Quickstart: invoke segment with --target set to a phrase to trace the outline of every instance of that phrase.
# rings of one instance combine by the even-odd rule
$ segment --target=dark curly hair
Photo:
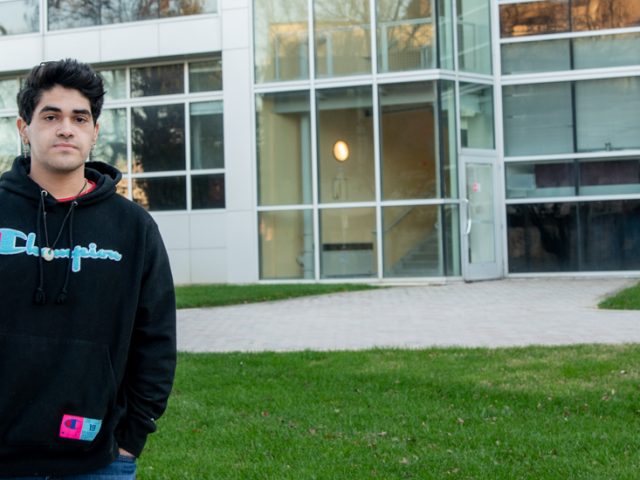
[[[27,76],[25,82],[17,96],[17,100],[20,116],[27,124],[31,123],[34,111],[44,92],[49,90],[57,85],[78,91],[89,100],[94,125],[101,112],[105,94],[103,78],[87,64],[79,62],[73,59],[64,59],[59,61],[44,62],[34,67]]]

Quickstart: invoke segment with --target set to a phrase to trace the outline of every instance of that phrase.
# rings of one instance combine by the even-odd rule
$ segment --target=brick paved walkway
[[[637,280],[617,278],[534,278],[472,283],[454,282],[437,286],[394,287],[376,290],[309,297],[275,302],[204,309],[179,310],[178,315],[178,348],[183,351],[214,352],[236,351],[349,350],[376,347],[483,346],[492,347],[529,345],[533,344],[552,345],[583,343],[611,343],[640,342],[640,311],[605,311],[595,308],[599,300],[620,289],[633,284]]]

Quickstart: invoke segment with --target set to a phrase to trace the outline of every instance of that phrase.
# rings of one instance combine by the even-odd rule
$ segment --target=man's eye
[[[89,122],[88,121],[88,119],[84,117],[77,117],[76,120],[77,122],[82,124],[83,123]]]
[[[53,115],[48,115],[43,118],[47,121],[51,121],[56,119],[57,118]]]

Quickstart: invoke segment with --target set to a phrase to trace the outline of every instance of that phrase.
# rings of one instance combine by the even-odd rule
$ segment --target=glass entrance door
[[[467,281],[493,279],[502,277],[502,267],[500,241],[501,241],[497,209],[495,161],[495,156],[472,156],[463,154],[462,159],[463,195],[461,213],[462,228],[463,276]]]

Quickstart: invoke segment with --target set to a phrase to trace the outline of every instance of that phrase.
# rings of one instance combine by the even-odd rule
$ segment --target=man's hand
[[[129,452],[121,448],[119,448],[119,454],[123,456],[128,457],[135,458],[135,456]]]

